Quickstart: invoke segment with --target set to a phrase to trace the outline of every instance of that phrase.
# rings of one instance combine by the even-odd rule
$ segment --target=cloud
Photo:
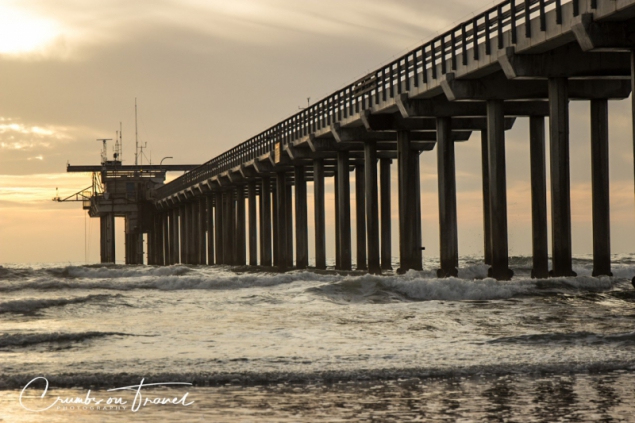
[[[42,2],[34,0],[23,0],[3,9],[20,18],[21,25],[4,28],[8,39],[16,39],[28,31],[32,43],[18,48],[19,59],[40,59],[44,58],[77,59],[95,53],[95,47],[111,44],[126,43],[145,34],[159,34],[171,28],[179,28],[206,35],[208,39],[231,40],[253,45],[274,46],[303,43],[303,35],[317,35],[333,38],[355,38],[399,48],[413,47],[431,35],[449,29],[466,10],[487,5],[488,1],[451,0],[443,2],[426,2],[425,6],[415,0],[351,0],[344,2],[337,0],[308,0],[302,1],[282,0],[142,0],[132,2],[121,0],[57,0],[53,2]]]
[[[57,126],[41,126],[25,124],[16,119],[0,117],[0,149],[5,150],[32,150],[38,148],[42,148],[49,149],[57,146],[62,142],[68,142],[74,140],[73,130],[72,128]]]

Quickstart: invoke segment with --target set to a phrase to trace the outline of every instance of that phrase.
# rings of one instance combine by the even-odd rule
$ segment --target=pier
[[[423,154],[437,154],[440,244],[439,277],[457,276],[460,255],[457,217],[455,145],[476,138],[480,141],[483,188],[484,261],[490,266],[490,276],[505,281],[514,275],[509,266],[505,134],[521,118],[529,118],[533,260],[532,275],[537,278],[572,276],[569,133],[569,101],[590,101],[589,129],[591,134],[592,206],[594,276],[611,275],[609,199],[609,149],[608,100],[627,100],[635,83],[635,0],[507,0],[470,19],[301,111],[153,191],[151,210],[141,222],[149,240],[148,263],[156,265],[191,264],[197,265],[274,266],[282,271],[309,267],[307,183],[313,183],[315,234],[315,268],[326,268],[325,184],[333,182],[335,193],[335,269],[352,270],[354,256],[357,270],[378,274],[392,268],[391,231],[399,232],[398,272],[423,269],[419,157]],[[111,262],[109,226],[109,215],[102,217],[102,262]],[[398,171],[397,205],[392,202],[389,173],[394,165]],[[548,231],[547,185],[551,193],[551,235]],[[398,211],[398,227],[391,228],[391,213]],[[352,250],[352,221],[356,226],[356,251]],[[351,188],[350,173],[355,172],[355,184]],[[355,190],[355,204],[351,204],[351,190]]]

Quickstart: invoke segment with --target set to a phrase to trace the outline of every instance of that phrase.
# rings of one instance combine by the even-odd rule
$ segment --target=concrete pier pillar
[[[338,217],[339,209],[339,182],[337,166],[336,164],[334,175],[334,192],[335,230],[335,268],[340,270],[341,264],[341,256],[340,233],[340,222]]]
[[[188,246],[187,244],[188,240],[186,233],[187,233],[187,211],[186,207],[183,203],[179,208],[179,223],[180,245],[180,264],[188,264],[187,256]]]
[[[380,161],[380,197],[381,219],[381,268],[384,270],[392,270],[392,240],[391,221],[392,217],[391,212],[391,175],[390,166],[393,160],[389,159],[383,158]]]
[[[514,274],[509,268],[506,185],[505,133],[504,126],[503,100],[488,100],[487,105],[487,120],[490,190],[491,235],[492,257],[492,263],[489,274],[499,280],[509,280]]]
[[[294,170],[295,174],[295,215],[296,219],[295,224],[296,246],[296,267],[300,269],[308,268],[308,232],[307,199],[307,186],[305,170],[304,166],[295,166]]]
[[[277,265],[280,270],[286,270],[290,265],[290,257],[288,257],[288,249],[287,245],[288,237],[288,219],[286,215],[287,213],[287,192],[286,188],[287,180],[285,172],[281,171],[276,173],[276,200],[277,204],[275,217],[277,222],[276,228],[275,249],[276,249]]]
[[[172,211],[171,219],[170,223],[171,227],[171,264],[174,265],[180,263],[180,245],[179,222],[179,209],[175,207]]]
[[[245,187],[242,184],[234,189],[236,200],[236,219],[235,228],[236,244],[235,242],[236,250],[235,262],[234,264],[242,266],[246,265],[246,218],[245,195]]]
[[[258,262],[257,251],[258,246],[257,227],[256,183],[252,182],[248,184],[248,210],[249,232],[248,236],[249,262],[249,266],[257,266]]]
[[[634,160],[635,158],[635,49],[631,49],[631,84],[632,90],[631,97],[632,105],[631,103],[632,116],[631,118],[632,120],[633,144]],[[635,276],[632,280],[632,284],[635,288]],[[635,159],[634,161],[634,166],[635,164]],[[634,167],[634,172],[635,170],[635,165]]]
[[[169,218],[170,212],[171,211],[167,210],[162,213],[163,237],[163,264],[167,266],[171,264],[171,252],[170,241]]]
[[[366,223],[366,235],[368,258],[368,271],[373,274],[381,274],[380,255],[379,213],[378,194],[377,167],[377,147],[376,142],[367,142],[364,146],[364,160],[365,164],[364,169],[364,188]]]
[[[223,194],[220,190],[214,193],[215,201],[215,233],[214,231],[215,239],[215,264],[225,264],[224,258],[224,254],[225,246],[223,240],[225,232],[224,215],[223,198]]]
[[[246,210],[245,203],[244,186],[238,186],[233,189],[234,202],[233,203],[232,215],[234,220],[233,225],[234,247],[233,264],[242,266],[246,264]]]
[[[260,209],[260,266],[272,266],[271,228],[271,179],[267,176],[263,176],[261,184]]]
[[[351,270],[352,266],[351,247],[351,218],[350,195],[350,182],[349,159],[349,155],[348,151],[338,151],[337,153],[338,205],[337,215],[339,236],[340,256],[340,264],[339,268],[342,270]]]
[[[317,269],[326,269],[326,241],[325,208],[324,159],[315,159],[313,164],[314,180],[314,209],[315,231],[315,243],[316,265]]]
[[[214,204],[213,206],[214,199],[213,194],[206,197],[206,202],[207,206],[206,213],[207,245],[207,264],[211,266],[215,264],[214,232]]]
[[[198,261],[198,243],[199,229],[198,225],[199,221],[198,216],[198,209],[197,204],[195,199],[194,201],[188,204],[189,214],[190,217],[189,222],[188,232],[189,240],[189,249],[188,253],[189,259],[189,263],[195,265],[199,264]]]
[[[455,157],[454,142],[451,137],[451,118],[444,117],[436,119],[437,127],[437,158],[438,180],[440,233],[440,263],[441,267],[437,272],[438,277],[458,277],[458,238],[457,215],[456,186]]]
[[[550,153],[551,185],[552,235],[552,275],[556,277],[576,275],[572,269],[572,246],[571,223],[570,188],[569,137],[568,83],[566,78],[550,78],[548,82],[550,111]]]
[[[592,169],[592,199],[593,221],[593,276],[599,276],[603,275],[612,276],[611,267],[610,222],[609,177],[609,148],[608,103],[607,99],[591,100],[591,147]]]
[[[198,201],[194,200],[193,202],[189,203],[190,215],[191,216],[189,232],[190,238],[190,243],[189,260],[190,264],[196,265],[200,264],[199,259],[200,254],[199,247],[200,228],[199,223],[199,214]]]
[[[418,154],[411,149],[410,136],[410,131],[397,131],[399,197],[399,220],[400,242],[400,265],[399,272],[405,272],[410,269],[422,270],[422,256],[421,247],[420,232],[420,194],[417,181],[419,177],[418,168]]]
[[[198,264],[206,265],[207,261],[207,253],[206,230],[206,224],[207,220],[206,209],[206,197],[201,197],[198,202],[198,226],[199,230],[198,237],[198,250],[199,254],[198,259]]]
[[[285,198],[286,202],[286,211],[285,215],[287,220],[286,228],[287,238],[286,247],[287,245],[287,263],[289,268],[293,268],[294,258],[294,248],[293,237],[294,233],[293,216],[293,190],[291,184],[287,183],[286,188],[286,194]]]
[[[231,190],[223,191],[223,207],[224,211],[223,216],[223,239],[224,243],[223,254],[223,264],[230,265],[234,264],[235,219],[233,215],[234,203],[233,193]]]
[[[491,266],[492,262],[491,231],[490,192],[489,165],[488,142],[488,137],[487,130],[481,130],[481,153],[482,175],[483,210],[483,222],[484,244],[484,263]]]
[[[109,213],[100,216],[100,253],[101,263],[115,263],[115,217],[113,213]]]
[[[545,149],[545,124],[544,117],[540,116],[530,116],[530,157],[531,181],[532,225],[532,233],[533,265],[531,274],[533,278],[548,278],[548,237],[547,214],[546,172]]]
[[[366,234],[366,216],[365,185],[365,164],[357,164],[355,167],[355,182],[356,204],[356,259],[357,261],[356,270],[367,270],[367,257]]]
[[[279,218],[278,205],[278,194],[277,196],[278,188],[278,179],[276,175],[275,186],[272,187],[272,207],[273,213],[272,224],[273,246],[272,252],[273,266],[278,268],[280,264],[279,247],[280,245],[278,227]]]

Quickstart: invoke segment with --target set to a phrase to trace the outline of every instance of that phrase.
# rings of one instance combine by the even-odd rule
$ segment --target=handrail
[[[438,78],[437,67],[440,63],[442,75],[457,69],[457,55],[462,54],[462,64],[467,65],[468,49],[472,51],[475,60],[479,59],[479,45],[486,43],[485,55],[491,55],[490,38],[497,37],[499,50],[504,47],[503,33],[510,29],[512,45],[517,43],[517,26],[522,23],[526,25],[525,36],[531,36],[531,26],[527,24],[533,17],[539,17],[541,30],[545,30],[545,16],[547,11],[555,9],[558,23],[562,22],[562,0],[527,0],[522,3],[516,0],[506,0],[444,33],[336,92],[185,174],[157,190],[157,198],[162,199],[194,184],[202,182],[274,150],[278,142],[283,146],[342,120],[371,106],[376,105],[411,89],[411,84],[417,87],[422,83],[428,83],[428,70],[432,70],[432,79]],[[580,14],[579,0],[565,0],[564,3],[573,3],[573,16]]]

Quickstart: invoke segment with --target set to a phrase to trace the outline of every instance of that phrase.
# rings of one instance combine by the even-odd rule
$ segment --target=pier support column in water
[[[339,225],[339,220],[338,216],[339,208],[339,182],[338,174],[337,165],[336,163],[334,174],[334,210],[335,214],[334,218],[335,224],[335,268],[340,270],[341,262],[340,234]]]
[[[222,215],[223,229],[223,264],[229,265],[233,265],[235,232],[234,231],[235,219],[233,216],[233,202],[234,204],[233,193],[230,189],[223,192],[223,217]]]
[[[188,206],[190,211],[189,232],[190,243],[189,244],[189,260],[190,264],[197,265],[199,253],[198,248],[199,227],[198,225],[199,221],[198,216],[198,206],[196,200],[193,200]]]
[[[171,264],[174,265],[180,263],[180,246],[179,223],[179,210],[176,206],[172,211],[171,219],[170,223],[171,227]]]
[[[161,214],[161,223],[163,226],[163,265],[169,266],[171,261],[170,254],[170,210],[164,210]]]
[[[366,213],[366,229],[368,249],[368,271],[373,274],[381,274],[380,255],[379,213],[378,194],[377,169],[377,144],[373,141],[367,141],[364,146],[364,174],[365,182],[364,190]]]
[[[187,227],[186,223],[187,219],[186,206],[182,203],[179,208],[179,223],[180,245],[180,264],[187,264],[187,244],[188,240],[187,233]]]
[[[198,225],[199,229],[198,238],[198,252],[199,250],[198,264],[203,264],[203,265],[207,263],[207,253],[206,230],[206,224],[207,220],[206,209],[206,197],[201,197],[198,201]]]
[[[207,210],[206,208],[206,217],[207,239],[207,264],[211,266],[215,264],[214,232],[214,198],[212,193],[206,197]]]
[[[633,141],[633,145],[634,159],[635,157],[635,49],[631,49],[631,86],[633,91],[631,94],[632,105],[631,103],[632,111],[632,121]],[[632,284],[635,288],[635,276],[632,280]],[[635,165],[634,169],[635,170]]]
[[[225,231],[225,227],[223,217],[224,213],[223,204],[223,194],[220,190],[214,193],[215,201],[215,211],[214,209],[215,217],[215,233],[214,231],[215,239],[215,264],[225,264],[224,257],[224,251],[226,247],[223,242],[223,239]]]
[[[287,232],[288,234],[288,219],[286,215],[287,211],[287,200],[286,196],[287,192],[286,186],[287,180],[285,172],[281,171],[276,173],[276,211],[275,218],[277,223],[276,228],[275,246],[277,259],[277,265],[280,270],[285,271],[290,265],[290,257],[288,257],[288,249],[287,245],[288,237]]]
[[[380,191],[381,225],[381,268],[384,270],[392,270],[392,246],[391,221],[392,217],[391,210],[391,172],[390,168],[392,161],[391,159],[383,158],[380,161]]]
[[[257,226],[256,183],[251,181],[248,185],[248,209],[249,231],[248,237],[249,241],[249,266],[257,266],[258,262],[257,255],[258,240],[257,233]]]
[[[549,78],[548,84],[549,90],[550,118],[550,153],[551,185],[552,235],[552,277],[576,276],[572,269],[572,246],[571,223],[570,187],[569,128],[568,91],[567,78]]]
[[[604,99],[591,100],[591,148],[592,170],[592,199],[593,221],[593,276],[599,276],[603,275],[612,276],[611,269],[610,224],[609,173],[609,153],[608,100]]]
[[[234,189],[236,200],[236,225],[235,223],[236,248],[235,265],[245,266],[246,262],[246,219],[245,196],[245,188],[242,184]]]
[[[271,226],[271,179],[267,176],[263,176],[261,184],[260,205],[260,266],[272,266],[272,256],[271,235],[272,231]]]
[[[503,100],[487,100],[487,122],[489,165],[490,191],[491,205],[490,203],[491,225],[492,265],[489,272],[490,276],[500,280],[510,280],[514,273],[509,269],[506,186],[505,134],[504,125]]]
[[[197,265],[199,264],[199,257],[200,255],[199,246],[200,228],[199,223],[198,202],[195,198],[189,205],[191,219],[190,220],[189,234],[190,236],[190,243],[189,260],[190,264]]]
[[[324,159],[315,159],[313,163],[314,181],[314,209],[315,231],[315,243],[316,265],[317,269],[326,269],[326,242],[325,209],[324,163]]]
[[[437,160],[440,228],[440,263],[441,267],[437,272],[437,277],[458,277],[458,239],[457,216],[456,189],[455,162],[454,142],[451,137],[451,120],[447,117],[436,118],[437,126]]]
[[[289,180],[287,180],[285,201],[286,199],[286,213],[287,225],[286,223],[287,239],[286,245],[287,247],[287,264],[289,268],[293,268],[294,258],[294,249],[293,236],[294,232],[293,217],[293,190]]]
[[[115,263],[115,217],[113,213],[108,213],[100,216],[100,253],[101,263]]]
[[[351,218],[350,195],[350,182],[349,159],[349,155],[348,151],[337,151],[337,182],[338,186],[337,193],[338,198],[336,216],[338,223],[339,242],[340,252],[340,261],[339,268],[342,270],[351,270],[352,266],[351,247]]]
[[[546,172],[545,149],[545,126],[544,117],[540,116],[530,116],[530,153],[532,220],[532,235],[533,265],[531,275],[534,278],[538,278],[543,279],[548,277],[548,238],[547,215]]]
[[[296,219],[295,224],[296,246],[296,267],[300,269],[304,269],[308,267],[308,227],[307,204],[307,186],[305,170],[304,166],[294,166],[295,180],[295,215]]]
[[[400,267],[398,271],[404,273],[409,269],[422,270],[421,232],[420,197],[418,178],[419,174],[419,160],[418,153],[412,150],[409,131],[399,130],[397,134],[399,196]]]
[[[490,193],[489,165],[488,142],[488,135],[487,130],[481,130],[481,152],[482,174],[483,211],[484,245],[484,263],[491,266],[492,262],[491,231],[491,215],[490,206],[491,202]]]
[[[276,176],[275,180],[275,184],[272,188],[272,208],[273,212],[272,225],[273,244],[272,253],[273,266],[278,268],[280,264],[279,259],[279,241],[278,222],[279,218],[278,207],[278,198],[277,193],[278,179]]]
[[[367,270],[367,266],[366,262],[367,258],[366,253],[366,212],[365,207],[366,203],[365,198],[365,164],[357,164],[355,167],[355,182],[356,204],[356,248],[357,270]]]

